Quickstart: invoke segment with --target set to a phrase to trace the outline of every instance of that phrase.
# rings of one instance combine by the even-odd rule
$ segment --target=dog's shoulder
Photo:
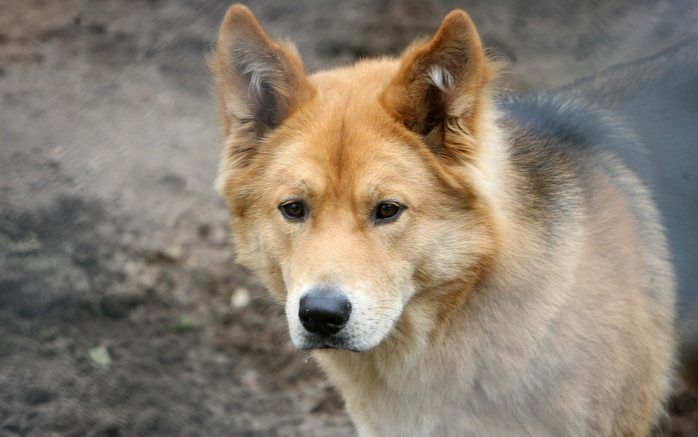
[[[599,107],[573,94],[562,92],[502,98],[499,107],[510,129],[510,158],[520,174],[528,175],[528,185],[534,188],[542,202],[549,205],[559,221],[569,221],[569,217],[580,208],[590,214],[598,214],[598,201],[600,194],[609,188],[621,194],[628,213],[634,217],[638,237],[641,241],[645,256],[647,272],[654,281],[647,294],[658,307],[666,307],[673,288],[673,280],[661,220],[646,184],[635,170],[653,164],[647,158],[646,146],[628,126],[611,111]],[[618,205],[606,205],[609,209]]]
[[[502,122],[508,134],[509,159],[519,176],[519,191],[526,191],[527,198],[537,198],[539,205],[548,205],[546,219],[555,218],[564,221],[573,210],[584,208],[584,204],[593,201],[594,189],[598,184],[598,175],[602,174],[629,198],[636,197],[637,181],[626,183],[627,168],[622,160],[618,159],[619,151],[635,149],[638,157],[643,155],[642,146],[627,128],[609,112],[601,109],[580,98],[560,93],[540,93],[535,95],[513,96],[503,96],[498,101],[498,108]]]

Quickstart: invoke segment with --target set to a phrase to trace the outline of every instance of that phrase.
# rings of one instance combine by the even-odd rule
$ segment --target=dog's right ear
[[[295,47],[289,43],[279,43],[270,38],[247,7],[238,4],[229,8],[222,22],[215,51],[209,61],[214,78],[218,98],[219,112],[226,143],[224,159],[226,167],[245,165],[254,154],[259,141],[271,130],[278,126],[293,110],[311,97],[313,90],[307,80],[302,62]]]

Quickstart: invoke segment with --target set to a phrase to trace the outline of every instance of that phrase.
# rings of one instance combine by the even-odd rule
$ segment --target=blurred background
[[[233,263],[225,206],[213,189],[220,140],[204,57],[215,40],[218,24],[229,2],[208,0],[0,0],[0,436],[350,436],[353,432],[339,399],[308,358],[290,345],[281,308],[272,303],[254,277]],[[260,0],[247,3],[272,35],[294,40],[311,71],[346,64],[366,55],[398,54],[412,39],[432,33],[450,8],[463,7],[471,13],[492,53],[506,65],[501,86],[516,91],[552,89],[616,64],[648,56],[698,34],[698,3],[694,0],[650,1],[415,0],[315,1]],[[698,400],[679,390],[669,405],[671,415],[658,435],[698,436]]]

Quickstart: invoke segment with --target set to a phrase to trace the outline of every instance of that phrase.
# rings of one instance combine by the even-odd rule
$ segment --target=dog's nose
[[[333,335],[340,331],[345,325],[349,319],[351,311],[351,304],[345,295],[338,290],[327,287],[313,288],[304,296],[300,299],[299,317],[303,326],[310,332],[320,335]]]

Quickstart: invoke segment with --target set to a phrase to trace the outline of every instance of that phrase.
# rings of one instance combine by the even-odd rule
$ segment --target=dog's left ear
[[[461,10],[455,10],[447,15],[437,32],[430,40],[414,44],[404,52],[398,72],[381,96],[383,107],[410,130],[422,136],[425,143],[437,154],[451,160],[462,161],[472,157],[476,147],[478,123],[491,74],[491,69],[476,29],[468,14]]]

